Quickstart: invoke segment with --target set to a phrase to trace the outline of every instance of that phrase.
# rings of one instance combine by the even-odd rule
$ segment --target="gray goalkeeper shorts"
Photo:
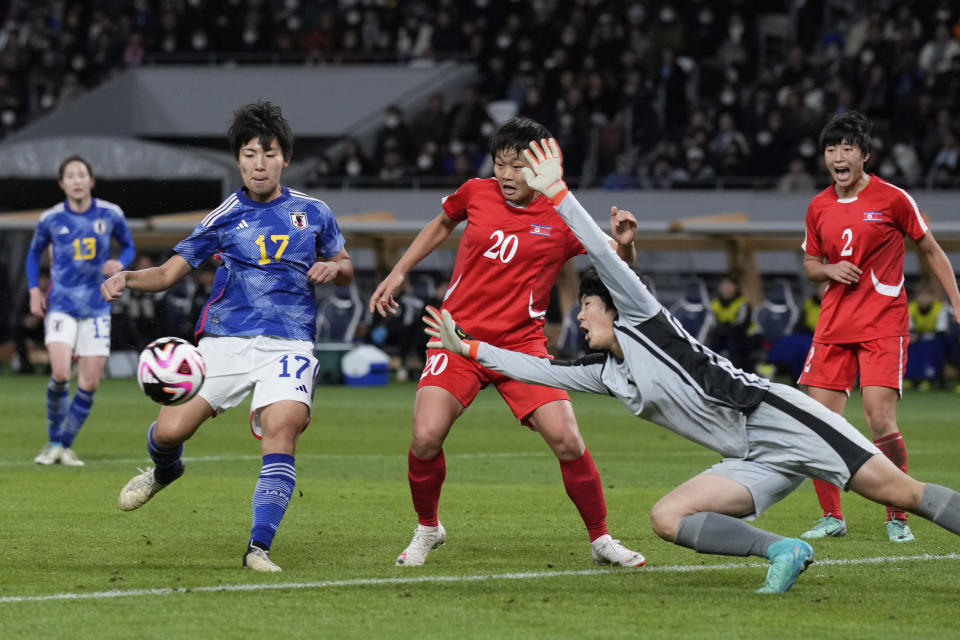
[[[882,452],[844,418],[797,389],[774,382],[760,405],[748,415],[746,424],[749,450],[743,458],[727,458],[702,473],[728,477],[746,487],[753,497],[755,512],[748,518],[753,518],[794,491],[807,478],[816,478],[846,489],[849,480],[868,459]]]

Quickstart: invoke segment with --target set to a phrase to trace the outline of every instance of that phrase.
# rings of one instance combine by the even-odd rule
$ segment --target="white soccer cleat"
[[[135,476],[122,488],[118,498],[118,505],[121,510],[128,511],[135,510],[147,502],[158,492],[167,486],[158,482],[155,477],[153,467],[148,467],[144,470],[138,468],[141,473]]]
[[[68,466],[81,467],[86,465],[75,453],[71,448],[63,448],[59,461],[63,465]]]
[[[247,550],[243,558],[242,567],[263,572],[280,572],[283,570],[269,558],[269,551],[263,549],[254,545],[250,545]]]
[[[639,567],[645,565],[645,558],[641,553],[630,550],[623,546],[620,541],[612,538],[608,533],[591,542],[591,554],[595,563],[602,565],[607,564],[628,567]]]
[[[60,444],[56,444],[48,443],[38,455],[34,459],[34,463],[35,463],[47,466],[52,465],[60,461],[65,450]]]
[[[411,542],[398,557],[396,561],[396,566],[422,566],[429,551],[439,548],[445,543],[445,529],[438,521],[438,526],[434,527],[430,526],[418,525]]]

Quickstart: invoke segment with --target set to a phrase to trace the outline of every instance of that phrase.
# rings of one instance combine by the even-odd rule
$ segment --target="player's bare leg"
[[[815,522],[813,527],[800,536],[806,539],[817,539],[827,537],[838,537],[845,536],[847,532],[847,526],[842,514],[841,503],[841,491],[839,487],[817,479],[812,480],[823,513],[823,517]],[[807,391],[810,396],[834,412],[843,415],[848,396],[845,391],[841,391],[808,386]]]
[[[420,566],[424,564],[427,554],[445,543],[445,530],[438,518],[438,505],[446,470],[443,452],[443,444],[454,422],[463,413],[464,408],[452,394],[441,387],[426,386],[418,390],[414,407],[412,440],[408,456],[408,477],[413,504],[418,516],[418,524],[411,541],[396,559],[396,566]]]
[[[758,556],[768,558],[771,562],[764,585],[759,589],[758,593],[780,593],[789,589],[813,560],[813,550],[806,542],[795,538],[785,538],[750,525],[739,518],[755,512],[753,498],[746,487],[726,477],[705,473],[688,480],[661,499],[651,510],[651,524],[655,532],[662,538],[701,553],[738,556]]]
[[[596,563],[635,567],[644,565],[645,559],[641,553],[628,549],[610,535],[606,525],[606,508],[599,473],[594,462],[582,439],[570,400],[557,400],[538,407],[528,418],[529,423],[540,435],[558,458],[566,492],[577,508],[586,527],[591,541],[591,555]]]

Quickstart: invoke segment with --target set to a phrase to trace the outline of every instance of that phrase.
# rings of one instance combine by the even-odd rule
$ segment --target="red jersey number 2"
[[[841,257],[851,256],[853,253],[853,249],[852,245],[853,239],[853,232],[851,228],[845,228],[842,233],[842,237],[845,242],[840,254]]]

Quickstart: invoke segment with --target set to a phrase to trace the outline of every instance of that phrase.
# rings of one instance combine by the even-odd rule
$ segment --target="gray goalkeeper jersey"
[[[484,366],[522,381],[570,390],[609,394],[618,398],[636,415],[660,425],[727,457],[740,458],[747,454],[746,415],[762,402],[771,382],[734,367],[730,361],[712,351],[693,338],[647,289],[638,277],[611,247],[606,236],[571,193],[560,204],[558,212],[584,246],[612,297],[619,314],[613,327],[624,354],[623,361],[610,354],[590,355],[576,361],[555,361],[501,349],[485,343],[479,344],[478,361]]]

